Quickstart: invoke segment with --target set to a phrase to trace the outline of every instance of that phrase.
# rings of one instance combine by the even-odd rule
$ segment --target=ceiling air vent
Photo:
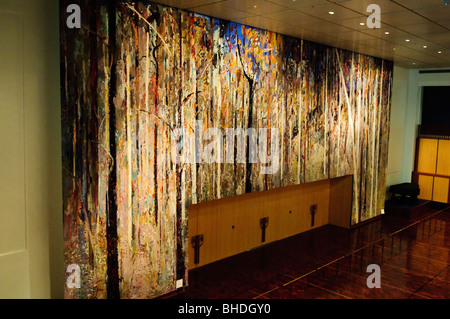
[[[420,74],[433,73],[450,73],[450,69],[437,69],[435,70],[420,70],[419,72]]]

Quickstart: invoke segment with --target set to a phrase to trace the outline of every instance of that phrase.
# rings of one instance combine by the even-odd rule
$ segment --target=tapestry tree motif
[[[187,281],[187,225],[189,204],[351,174],[353,179],[353,224],[378,215],[384,206],[392,72],[391,62],[227,21],[147,2],[82,0],[78,2],[82,12],[82,29],[68,29],[65,24],[67,1],[61,1],[61,71],[65,265],[76,263],[81,267],[81,289],[66,289],[67,298],[151,298],[174,290],[176,279]],[[222,147],[214,150],[222,161],[208,163],[200,159],[209,140],[194,144],[188,136],[200,136],[209,128],[217,128],[223,132],[228,128],[254,129],[265,128],[275,129],[279,138],[279,160],[277,171],[272,174],[261,174],[261,164],[250,162],[249,139],[245,139],[245,147],[238,147],[237,138],[228,147],[246,158],[244,162],[226,162],[227,139],[224,133],[220,138]],[[183,128],[184,135],[173,134],[177,128]],[[186,156],[189,160],[177,161],[177,156]]]

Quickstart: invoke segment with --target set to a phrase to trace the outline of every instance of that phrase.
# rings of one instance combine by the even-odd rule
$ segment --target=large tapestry
[[[180,280],[187,284],[187,229],[189,204],[351,174],[354,178],[352,224],[378,215],[384,206],[392,72],[391,62],[231,22],[148,2],[79,0],[61,2],[61,74],[65,263],[80,267],[81,281],[77,288],[66,287],[66,298],[151,298],[173,291]],[[75,2],[81,7],[81,27],[72,29],[67,26],[67,6]]]

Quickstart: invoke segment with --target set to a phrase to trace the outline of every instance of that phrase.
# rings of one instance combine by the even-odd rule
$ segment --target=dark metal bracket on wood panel
[[[202,245],[204,241],[203,233],[199,235],[193,236],[191,238],[191,242],[192,246],[194,249],[194,263],[195,265],[199,264],[199,258],[200,248]]]
[[[311,205],[310,209],[311,217],[311,227],[315,226],[314,225],[315,220],[314,219],[315,215],[317,211],[317,204],[313,204],[315,205]]]
[[[260,227],[262,231],[261,238],[261,242],[265,242],[265,233],[267,226],[268,228],[269,222],[269,217],[265,217],[260,219]]]

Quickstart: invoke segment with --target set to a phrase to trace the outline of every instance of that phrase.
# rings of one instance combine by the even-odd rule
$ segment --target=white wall
[[[390,125],[388,161],[388,166],[386,172],[386,183],[388,188],[391,185],[397,184],[405,181],[404,174],[404,162],[405,142],[407,122],[407,103],[409,79],[409,70],[395,65],[394,64],[393,81],[391,102]]]
[[[412,69],[409,73],[408,103],[407,118],[407,123],[405,140],[404,169],[403,175],[405,179],[406,175],[410,177],[414,167],[414,160],[417,130],[418,125],[421,124],[422,102],[422,94],[424,86],[450,86],[450,73],[430,73],[420,74],[418,69]]]
[[[387,174],[387,190],[390,185],[405,182],[411,182],[411,178],[414,167],[414,161],[417,130],[418,126],[421,122],[421,112],[422,90],[423,86],[433,86],[450,85],[450,73],[434,73],[420,74],[418,69],[407,69],[394,65],[394,71],[392,95],[389,148]]]
[[[0,201],[0,298],[62,298],[64,285],[62,221],[60,97],[59,91],[59,5],[57,0],[0,0],[0,37],[1,41],[0,58]]]

